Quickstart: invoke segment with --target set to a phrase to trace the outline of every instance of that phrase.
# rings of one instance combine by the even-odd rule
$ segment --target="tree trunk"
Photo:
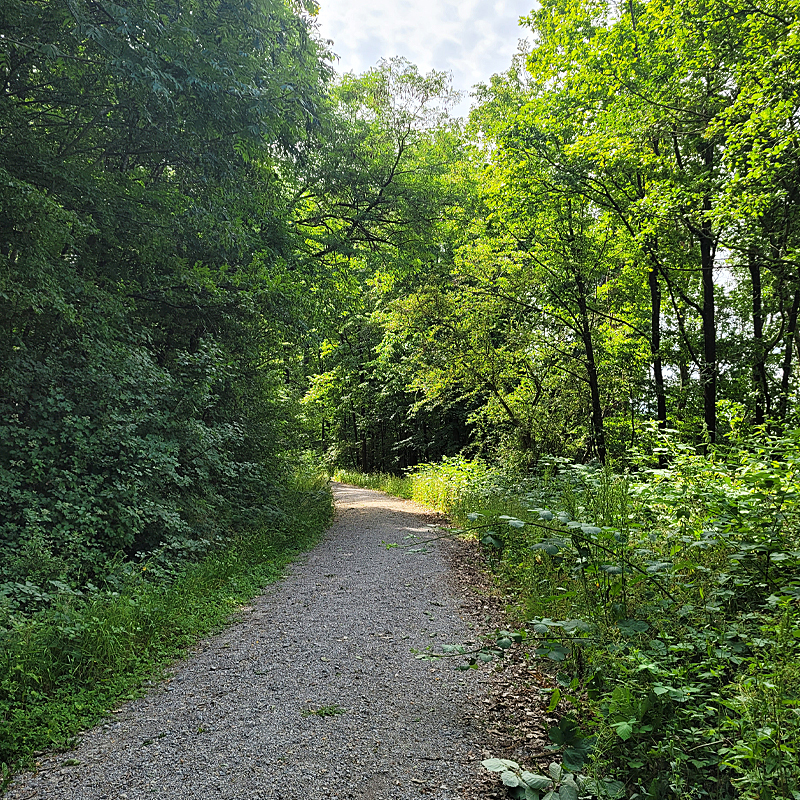
[[[359,439],[358,432],[356,414],[353,410],[352,416],[353,442],[354,448],[357,448]],[[358,469],[358,450],[356,450],[356,465]]]
[[[585,285],[581,274],[575,277],[578,290],[577,300],[581,318],[581,337],[585,351],[587,376],[590,388],[591,416],[591,445],[601,464],[606,465],[606,448],[602,407],[600,398],[598,372],[593,347],[592,333],[588,314]]]
[[[748,260],[748,268],[751,280],[752,316],[754,344],[753,349],[753,357],[752,380],[755,397],[754,422],[756,426],[763,425],[770,410],[770,401],[767,382],[765,361],[766,357],[763,338],[763,318],[761,272],[754,253],[750,252]]]
[[[367,434],[366,430],[362,433],[361,444],[361,470],[364,474],[368,472],[368,453],[367,446],[368,448]]]
[[[779,406],[779,418],[781,423],[785,423],[788,412],[788,403],[790,383],[792,371],[792,358],[797,328],[798,314],[800,310],[800,290],[796,290],[794,294],[792,305],[790,309],[785,342],[784,360],[782,366],[782,375]]]
[[[662,361],[660,352],[661,342],[660,322],[661,318],[661,290],[658,278],[658,267],[654,262],[648,274],[651,302],[651,340],[650,344],[657,406],[657,417],[659,429],[666,429],[667,423],[666,397],[664,383]]]
[[[679,396],[677,406],[678,414],[682,416],[687,406],[690,388],[690,375],[687,360],[682,352],[680,358],[678,366],[680,378],[680,385]]]
[[[715,258],[713,233],[709,214],[712,208],[710,195],[706,194],[703,203],[703,218],[700,231],[701,269],[702,275],[702,312],[703,356],[700,367],[704,404],[704,419],[710,443],[714,444],[716,440],[717,417],[716,411],[717,375],[717,360],[714,281],[713,271]],[[703,154],[709,173],[713,166],[713,146],[708,146]]]

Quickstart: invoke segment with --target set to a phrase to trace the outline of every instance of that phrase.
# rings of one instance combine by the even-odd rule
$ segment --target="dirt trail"
[[[387,549],[381,542],[400,542],[408,533],[426,534],[427,510],[415,504],[351,486],[333,485],[338,515],[322,543],[294,566],[289,575],[245,608],[231,627],[206,641],[145,697],[127,704],[104,724],[86,733],[76,751],[41,759],[38,773],[21,775],[7,794],[8,799],[132,800],[145,797],[292,800],[324,798],[434,798],[446,800],[471,796],[465,787],[480,768],[479,732],[470,725],[481,691],[476,672],[457,672],[451,662],[417,661],[410,649],[463,640],[469,635],[448,585],[447,567],[434,542],[427,555],[411,554],[402,548]]]

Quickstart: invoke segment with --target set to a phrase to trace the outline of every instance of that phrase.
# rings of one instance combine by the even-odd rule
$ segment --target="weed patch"
[[[346,713],[347,710],[335,704],[323,706],[315,709],[307,709],[302,712],[302,716],[306,717],[311,716],[315,716],[323,718],[333,716],[341,715]]]
[[[412,499],[412,490],[413,484],[411,479],[407,477],[402,477],[386,473],[364,473],[338,469],[334,472],[333,479],[339,482],[373,490],[382,491],[390,495],[407,499]]]

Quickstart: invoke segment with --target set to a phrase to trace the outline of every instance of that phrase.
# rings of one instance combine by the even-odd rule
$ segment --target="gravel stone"
[[[430,536],[428,509],[372,491],[334,483],[337,515],[322,543],[294,565],[287,577],[243,609],[229,629],[201,643],[189,658],[175,667],[170,678],[83,736],[75,752],[41,757],[37,772],[19,775],[6,795],[7,800],[135,800],[160,794],[172,800],[187,798],[227,798],[231,800],[418,799],[452,800],[469,796],[468,786],[479,771],[481,731],[473,723],[484,695],[476,671],[458,672],[450,659],[432,662],[416,659],[410,649],[469,639],[466,623],[459,617],[459,599],[450,594],[447,565],[434,541],[420,554],[382,546],[382,542],[400,542],[410,534]]]

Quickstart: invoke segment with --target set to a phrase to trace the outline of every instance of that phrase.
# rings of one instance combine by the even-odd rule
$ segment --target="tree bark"
[[[779,405],[779,418],[781,423],[785,423],[788,412],[788,406],[789,390],[792,371],[792,361],[794,345],[797,330],[798,314],[800,310],[800,290],[796,290],[794,294],[792,305],[790,309],[785,340],[785,347],[783,364]]]
[[[700,369],[704,403],[704,419],[710,443],[714,444],[716,440],[717,417],[716,412],[717,377],[717,349],[715,315],[714,277],[713,272],[715,257],[715,245],[710,214],[712,207],[710,194],[705,194],[703,201],[703,216],[699,233],[701,257],[702,287],[702,310],[703,356]],[[706,167],[710,175],[713,168],[713,145],[707,145],[703,154]]]
[[[752,318],[754,343],[753,348],[753,356],[752,379],[755,396],[754,422],[756,426],[763,425],[770,410],[770,400],[767,382],[765,361],[766,356],[763,338],[763,322],[762,289],[760,266],[756,260],[755,254],[751,252],[748,258],[748,268],[751,280]]]
[[[658,277],[658,266],[653,262],[648,275],[648,279],[651,301],[651,340],[650,344],[657,406],[657,417],[659,430],[667,429],[666,393],[664,383],[662,361],[660,352],[661,344],[661,330],[660,326],[662,297]]]
[[[680,380],[680,385],[679,396],[677,404],[677,410],[681,418],[687,406],[690,388],[690,375],[687,360],[684,353],[681,353],[678,365]]]
[[[353,442],[354,448],[357,448],[359,439],[358,433],[357,420],[355,411],[352,411],[352,418]],[[358,468],[358,450],[356,449],[355,453],[356,465]]]
[[[361,470],[364,474],[368,472],[368,452],[367,448],[368,446],[367,435],[366,430],[362,433],[361,442]]]
[[[590,388],[591,416],[591,444],[601,464],[606,465],[606,445],[604,431],[604,424],[600,397],[598,372],[593,347],[593,340],[586,299],[586,285],[580,273],[576,277],[576,283],[578,290],[577,300],[581,319],[581,337],[585,351],[587,376]]]

